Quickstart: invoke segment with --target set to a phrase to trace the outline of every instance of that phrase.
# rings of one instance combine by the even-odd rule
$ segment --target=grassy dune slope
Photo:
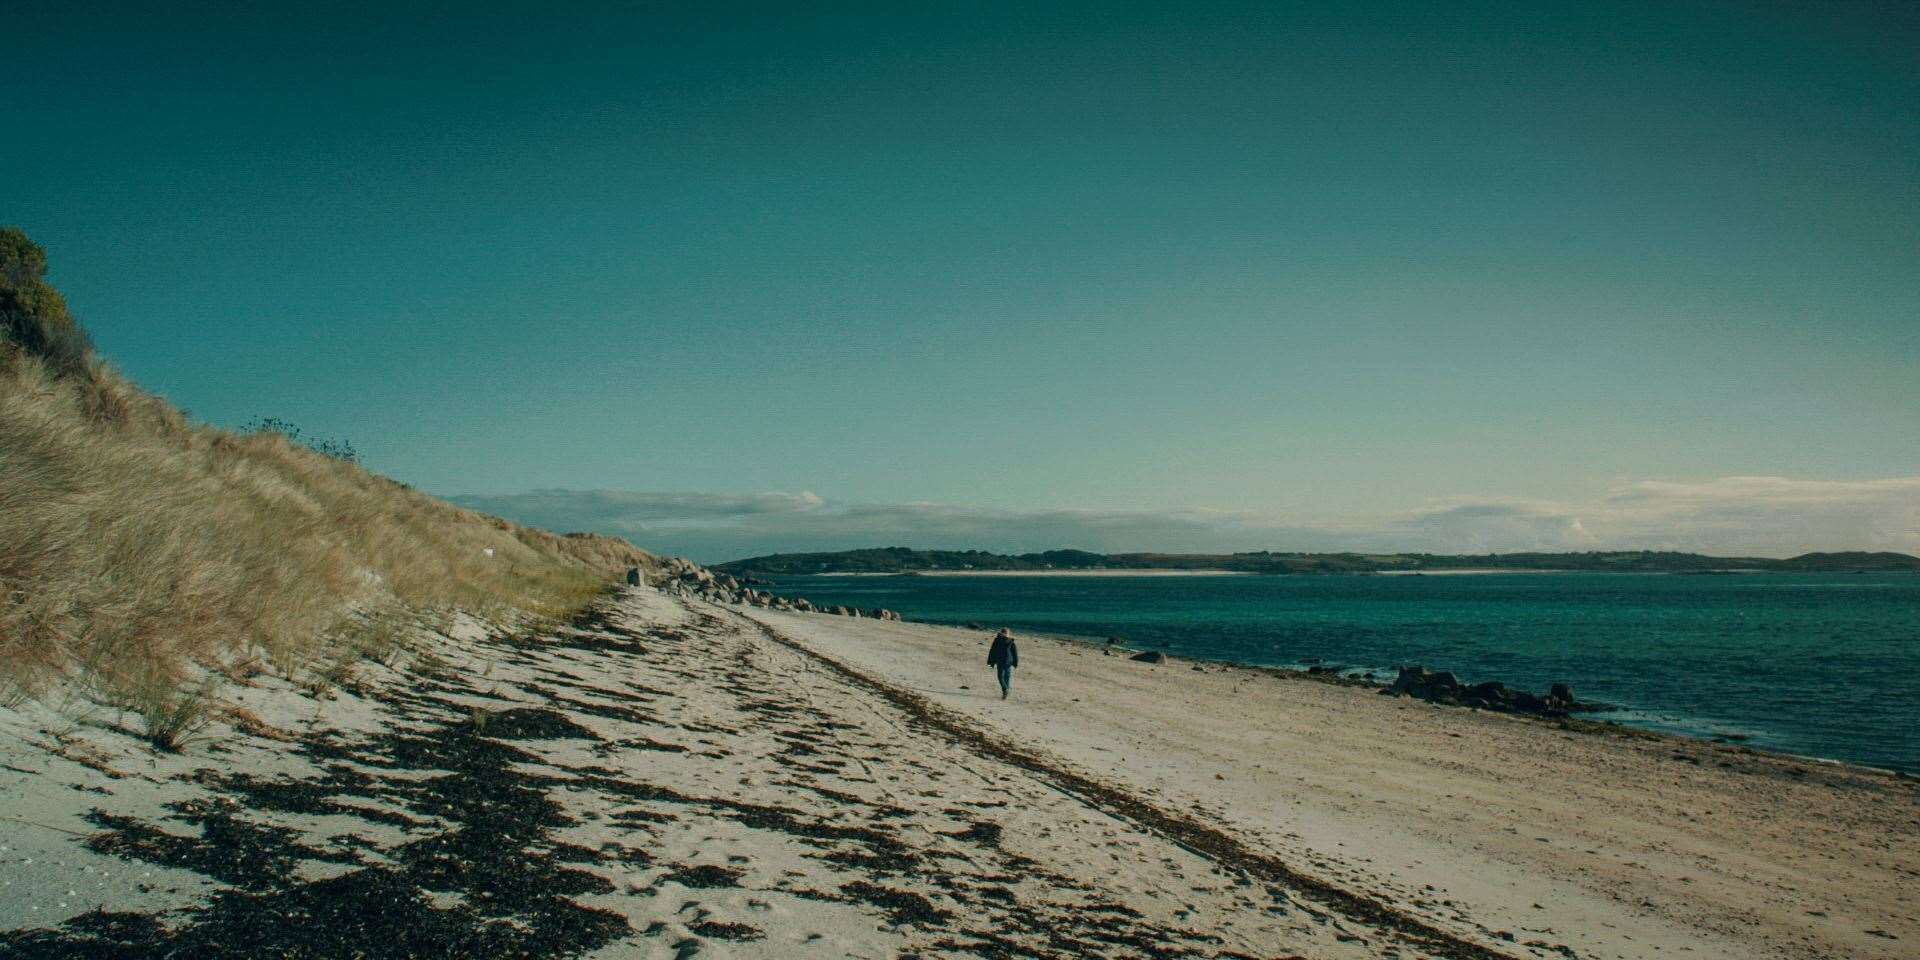
[[[258,654],[289,670],[388,645],[397,625],[429,612],[461,609],[495,615],[558,615],[580,606],[627,565],[652,566],[653,558],[622,540],[588,535],[558,536],[459,508],[270,433],[242,435],[193,424],[163,399],[147,394],[99,361],[57,292],[44,282],[44,255],[16,229],[0,230],[0,700],[31,695],[59,678],[83,680],[147,714],[170,704],[191,663],[214,665]]]

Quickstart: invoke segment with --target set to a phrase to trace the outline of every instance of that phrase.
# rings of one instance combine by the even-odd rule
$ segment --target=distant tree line
[[[1742,570],[1775,572],[1856,571],[1920,571],[1920,558],[1893,552],[1812,553],[1790,558],[1719,557],[1672,551],[1595,551],[1576,553],[1533,552],[1473,555],[1258,552],[1215,554],[1131,553],[1102,554],[1078,550],[1058,550],[1011,555],[975,550],[916,550],[901,546],[832,552],[777,554],[733,561],[714,567],[729,574],[768,576],[828,573],[900,573],[965,570],[1014,571],[1133,569],[1210,570],[1268,574],[1351,574],[1453,570],[1508,570],[1701,573]]]

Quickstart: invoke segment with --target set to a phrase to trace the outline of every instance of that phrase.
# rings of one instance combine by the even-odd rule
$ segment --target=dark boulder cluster
[[[895,621],[903,619],[897,612],[882,608],[866,609],[845,606],[815,607],[810,606],[806,608],[795,607],[795,609],[808,609],[812,611],[831,615]],[[806,603],[803,599],[794,603]]]
[[[897,621],[903,619],[899,613],[884,609],[863,610],[844,606],[819,606],[804,598],[791,599],[781,597],[753,586],[764,581],[743,580],[707,569],[684,559],[675,558],[665,563],[665,575],[659,588],[670,595],[713,602],[798,612],[810,612],[853,617]]]
[[[1572,712],[1595,709],[1597,705],[1583,704],[1576,700],[1570,687],[1563,683],[1554,684],[1544,696],[1510,688],[1499,682],[1464,684],[1449,671],[1431,671],[1419,666],[1401,667],[1395,682],[1381,690],[1382,695],[1409,696],[1430,702],[1549,717],[1563,717]]]

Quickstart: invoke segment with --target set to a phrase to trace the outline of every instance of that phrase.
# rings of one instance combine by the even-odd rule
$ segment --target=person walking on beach
[[[987,659],[988,664],[995,667],[1003,701],[1009,696],[1013,668],[1017,667],[1019,662],[1017,645],[1009,629],[1001,628],[993,639]]]

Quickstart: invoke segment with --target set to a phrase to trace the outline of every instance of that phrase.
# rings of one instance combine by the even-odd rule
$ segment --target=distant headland
[[[813,553],[775,554],[720,563],[713,568],[737,576],[767,576],[833,573],[901,573],[971,571],[1126,571],[1135,570],[1210,571],[1267,574],[1353,574],[1464,571],[1547,571],[1669,573],[1758,572],[1920,572],[1920,559],[1903,553],[1854,551],[1805,554],[1789,558],[1723,557],[1668,551],[1538,552],[1473,555],[1271,552],[1216,554],[1137,553],[1103,554],[1069,549],[1010,555],[974,550],[914,550],[902,546]]]

